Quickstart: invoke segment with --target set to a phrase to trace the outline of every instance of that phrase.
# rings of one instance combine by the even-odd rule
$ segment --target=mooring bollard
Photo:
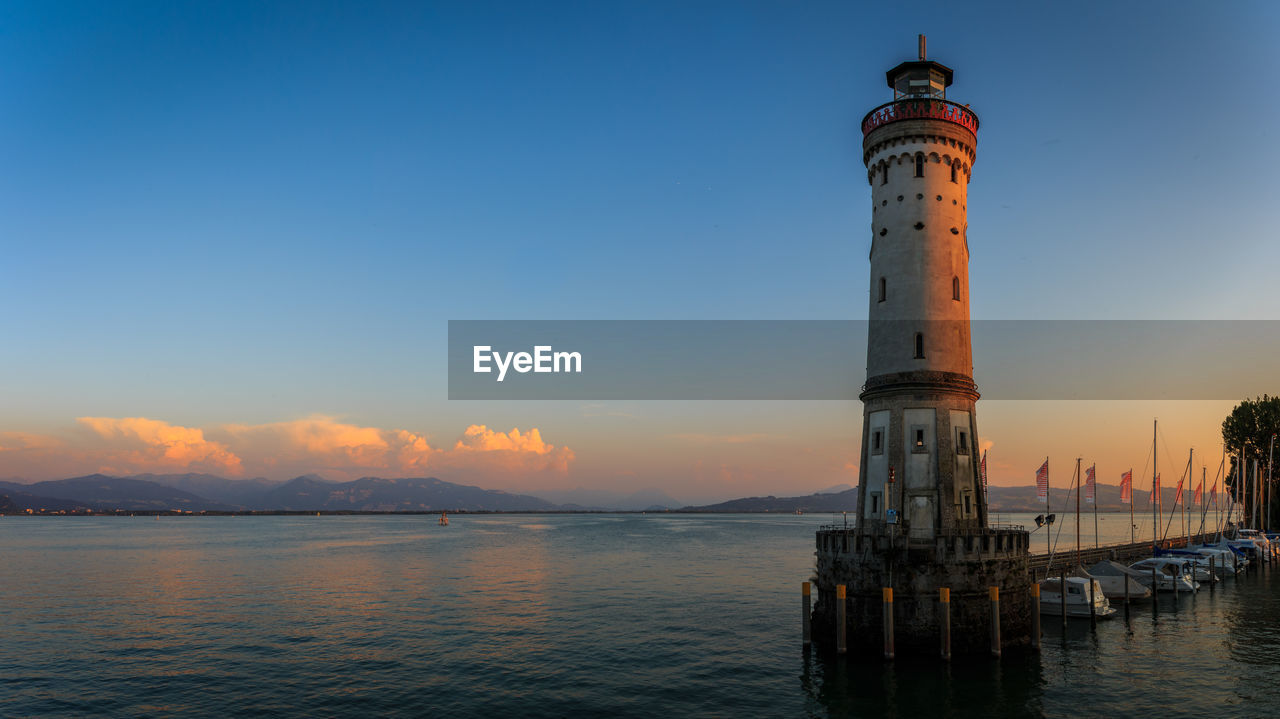
[[[1096,600],[1094,579],[1090,578],[1090,590],[1089,594],[1091,629],[1096,630],[1097,624],[1095,601]]]
[[[1032,620],[1032,647],[1038,651],[1041,646],[1041,628],[1040,605],[1040,583],[1037,581],[1032,584],[1032,606],[1031,610]]]
[[[951,660],[950,613],[950,593],[949,588],[939,588],[939,595],[940,624],[941,632],[941,656],[943,660]]]
[[[891,660],[895,657],[894,644],[893,594],[892,587],[884,587],[882,591],[884,623],[884,653],[885,659]]]
[[[842,584],[836,586],[836,595],[837,603],[836,607],[837,621],[837,654],[844,654],[846,651],[846,586]]]
[[[802,633],[803,645],[807,647],[811,644],[811,583],[805,580],[802,584],[802,607],[803,611],[802,620]]]
[[[1060,575],[1060,602],[1062,629],[1065,631],[1067,627],[1067,620],[1066,597],[1067,593],[1065,568]]]
[[[991,605],[991,652],[994,657],[1000,657],[1001,653],[1000,624],[1000,611],[999,586],[992,586],[988,588]]]

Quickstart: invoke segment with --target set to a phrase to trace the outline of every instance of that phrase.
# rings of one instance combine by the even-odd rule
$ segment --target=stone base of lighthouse
[[[817,532],[816,601],[812,619],[814,641],[821,647],[835,648],[837,585],[846,586],[846,643],[851,654],[879,656],[884,647],[884,587],[893,587],[894,642],[897,655],[937,655],[941,642],[940,588],[950,589],[950,630],[953,655],[985,653],[991,650],[992,616],[989,587],[999,587],[1000,645],[1006,650],[1030,645],[1033,612],[1039,611],[1031,596],[1031,579],[1028,571],[1029,535],[1022,529],[982,529],[935,537],[931,543],[913,542],[908,545],[903,537],[859,534],[856,530],[835,527]]]

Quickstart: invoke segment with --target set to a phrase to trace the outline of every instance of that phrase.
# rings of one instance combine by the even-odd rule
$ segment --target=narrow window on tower
[[[972,510],[971,503],[971,495],[967,493],[964,496],[964,513],[966,516],[971,514]]]
[[[889,167],[888,163],[882,164],[882,184],[887,184],[888,180]]]
[[[917,154],[915,157],[915,177],[924,177],[925,158],[923,154]]]
[[[968,454],[967,437],[966,432],[963,430],[959,430],[957,440],[957,454]]]
[[[960,301],[960,285],[958,277],[953,277],[952,285],[953,295],[953,301]]]
[[[916,428],[914,431],[914,450],[921,450],[925,449],[925,430],[922,428]]]
[[[923,333],[916,333],[914,338],[915,350],[914,358],[921,359],[919,358],[924,358],[924,352]]]
[[[872,453],[878,455],[883,453],[883,431],[878,429],[873,432],[872,443]]]
[[[878,294],[878,301],[883,302],[886,300],[886,277],[879,277]]]
[[[951,173],[950,181],[953,183],[957,183],[957,164],[954,160],[950,168],[950,175]]]

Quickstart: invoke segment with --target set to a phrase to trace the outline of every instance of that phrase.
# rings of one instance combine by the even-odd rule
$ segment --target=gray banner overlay
[[[866,377],[866,343],[868,324],[866,320],[676,321],[549,320],[545,321],[451,320],[448,326],[449,399],[555,400],[856,400]],[[1050,321],[988,320],[970,322],[976,381],[984,399],[1051,400],[1233,400],[1274,392],[1280,362],[1280,321],[1215,320],[1161,321]],[[962,331],[962,323],[894,321],[908,337],[913,331]],[[478,346],[481,363],[489,372],[475,372]]]

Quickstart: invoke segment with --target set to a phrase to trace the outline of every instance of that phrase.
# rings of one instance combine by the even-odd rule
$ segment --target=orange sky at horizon
[[[724,413],[723,403],[641,402],[614,411],[594,409],[575,421],[559,416],[548,422],[521,421],[518,428],[503,430],[470,423],[451,437],[361,424],[321,415],[277,422],[189,427],[149,418],[82,417],[52,432],[0,431],[0,477],[37,481],[99,472],[113,474],[206,472],[232,478],[264,476],[275,480],[313,473],[332,478],[428,476],[495,489],[525,492],[581,488],[625,493],[655,487],[687,503],[756,495],[800,495],[842,484],[856,485],[861,406],[846,402],[738,402],[734,419],[695,432],[699,412]],[[1160,418],[1160,472],[1167,479],[1182,474],[1190,447],[1196,447],[1195,467],[1207,466],[1211,481],[1221,461],[1220,424],[1235,401],[1057,401],[989,400],[978,403],[979,442],[989,453],[989,482],[997,487],[1033,485],[1035,471],[1047,455],[1051,464],[1051,487],[1064,488],[1070,484],[1076,456],[1098,467],[1098,482],[1118,485],[1120,472],[1133,468],[1135,487],[1149,486],[1152,419]]]

